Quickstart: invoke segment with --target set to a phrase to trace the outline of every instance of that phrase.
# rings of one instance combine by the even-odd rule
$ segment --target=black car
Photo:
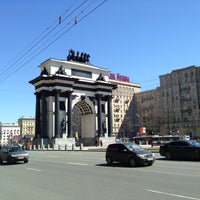
[[[108,145],[108,146],[106,150],[106,154],[105,156],[107,164],[110,165],[114,162],[126,163],[133,167],[139,165],[151,165],[153,164],[155,160],[155,156],[152,152],[145,150],[140,146],[136,144],[132,143],[116,143]]]
[[[24,163],[28,163],[29,157],[28,153],[23,150],[20,146],[5,146],[0,149],[0,161],[1,165],[5,160],[8,164],[19,162],[17,161],[23,161]]]
[[[169,142],[164,145],[160,146],[160,147],[159,151],[161,156],[165,156],[167,160],[174,159],[180,159],[185,160],[183,159],[190,160],[200,160],[200,143],[194,140],[177,140]]]

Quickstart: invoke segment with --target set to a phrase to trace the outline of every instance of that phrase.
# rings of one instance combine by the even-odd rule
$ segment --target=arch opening
[[[76,141],[83,142],[85,145],[85,141],[86,137],[88,142],[91,139],[89,139],[90,137],[93,141],[95,134],[95,115],[91,107],[88,103],[84,101],[80,101],[75,104],[72,111],[72,130],[75,137]],[[84,142],[83,140],[84,137]]]

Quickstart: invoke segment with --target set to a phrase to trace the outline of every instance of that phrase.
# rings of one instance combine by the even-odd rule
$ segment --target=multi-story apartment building
[[[200,67],[194,66],[184,68],[175,70],[168,74],[162,75],[160,77],[160,87],[156,89],[151,91],[147,91],[137,94],[136,95],[136,100],[137,110],[141,118],[141,120],[147,128],[155,132],[160,132],[164,134],[168,133],[169,134],[189,134],[193,136],[200,136],[200,71]],[[150,111],[146,111],[150,108]]]
[[[138,84],[129,82],[129,78],[127,76],[123,76],[118,74],[117,75],[113,74],[110,74],[109,79],[110,82],[117,85],[117,89],[113,90],[112,108],[113,116],[113,132],[116,136],[121,137],[129,137],[133,135],[134,129],[134,115],[135,111],[134,109],[133,100],[132,102],[135,93],[139,93],[140,91],[141,86]]]
[[[20,133],[22,137],[27,136],[31,138],[33,138],[35,135],[35,118],[29,117],[22,117],[18,119],[18,123],[21,129],[21,133]]]
[[[160,95],[160,89],[159,87],[154,90],[144,91],[146,92],[136,93],[134,96],[134,100],[135,110],[136,132],[139,132],[139,128],[136,127],[145,127],[146,129],[146,133],[149,134],[153,134],[153,132],[157,132],[156,133],[160,132],[160,125],[162,122],[161,102],[159,101],[161,100]]]
[[[0,123],[0,139],[1,145],[5,145],[13,143],[18,141],[20,137],[20,126],[16,123]]]
[[[200,118],[200,67],[194,66],[190,66],[185,68],[172,71],[170,74],[162,75],[160,77],[160,83],[161,99],[163,111],[164,119],[164,124],[163,128],[169,132],[180,132],[190,134],[194,136],[199,133],[200,134],[199,130]]]

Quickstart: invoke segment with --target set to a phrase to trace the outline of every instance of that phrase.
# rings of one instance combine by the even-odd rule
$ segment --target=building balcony
[[[113,100],[115,101],[113,102],[118,103],[119,102],[119,98],[117,98]]]
[[[129,102],[129,100],[125,100],[125,102],[123,103],[128,104]]]
[[[114,112],[119,112],[120,110],[121,109],[118,108],[114,109]]]
[[[115,122],[119,122],[120,120],[120,118],[115,118],[114,120]]]

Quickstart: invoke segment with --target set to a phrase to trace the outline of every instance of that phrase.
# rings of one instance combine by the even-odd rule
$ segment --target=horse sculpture
[[[89,61],[90,55],[82,52],[81,54],[79,51],[75,52],[75,51],[71,49],[70,48],[69,53],[67,57],[67,61],[76,61],[84,63],[89,63]]]

